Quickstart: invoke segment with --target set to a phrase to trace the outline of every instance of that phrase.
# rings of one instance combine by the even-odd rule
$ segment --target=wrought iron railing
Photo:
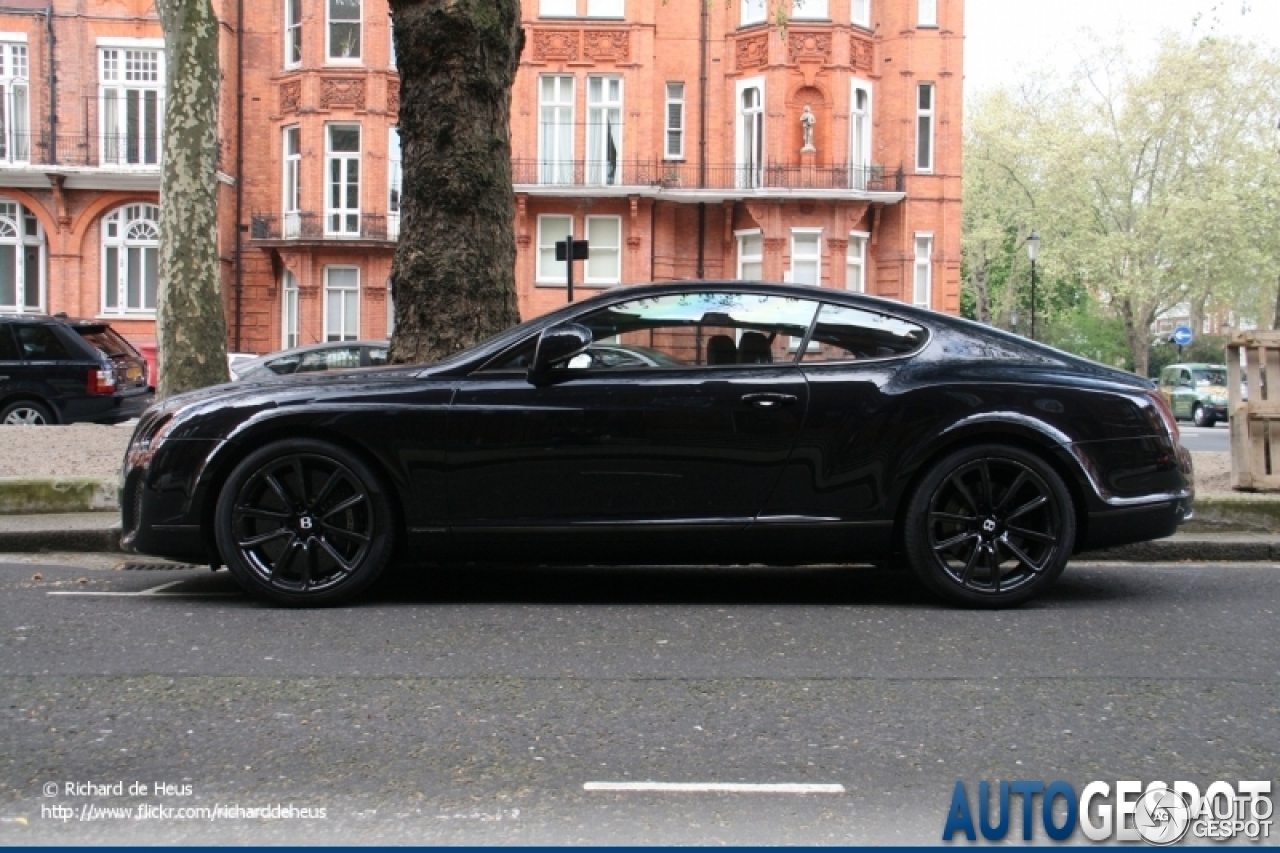
[[[875,192],[902,192],[905,180],[902,170],[888,171],[882,166],[814,165],[775,162],[753,165],[731,164],[710,164],[703,168],[694,163],[676,161],[648,160],[603,161],[581,160],[565,161],[513,159],[513,183],[517,185],[587,187],[659,187],[667,189],[709,189],[718,190],[795,189],[840,190]]]
[[[251,218],[250,235],[253,240],[285,240],[330,241],[356,240],[393,241],[398,239],[400,227],[400,213],[387,214],[379,212],[349,211],[335,211],[326,213],[304,212],[300,211],[282,214],[254,214]]]
[[[56,165],[79,167],[143,169],[159,169],[161,154],[161,139],[158,134],[144,137],[129,137],[119,134],[106,136],[83,134],[49,136],[41,133],[22,133],[12,131],[0,135],[0,165],[14,166],[31,165],[45,166]]]

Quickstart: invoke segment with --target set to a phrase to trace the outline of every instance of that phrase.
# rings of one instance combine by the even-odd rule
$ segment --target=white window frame
[[[846,259],[846,277],[845,286],[850,292],[865,293],[867,284],[866,273],[866,253],[870,236],[869,232],[857,231],[850,231]]]
[[[932,307],[932,252],[934,237],[933,232],[913,232],[913,251],[914,257],[912,290],[912,305],[928,308]]]
[[[622,184],[625,165],[624,148],[624,78],[620,75],[590,75],[586,78],[587,112],[586,183],[595,186],[617,186]],[[609,158],[610,139],[613,143],[613,159]]]
[[[324,234],[329,237],[359,237],[362,232],[362,212],[363,134],[360,123],[336,122],[325,124],[324,222]],[[357,152],[334,151],[332,131],[340,128],[355,129],[358,134]],[[354,182],[356,207],[334,205],[334,194],[335,186],[339,191],[339,202],[350,197],[349,189]],[[335,160],[342,163],[339,181],[335,184],[333,177],[333,167]],[[355,163],[355,182],[351,180],[351,162]]]
[[[664,133],[664,160],[685,160],[685,153],[686,104],[685,95],[685,83],[681,81],[673,81],[665,83]]]
[[[286,239],[297,238],[301,232],[301,129],[299,125],[292,125],[282,128],[282,236]]]
[[[388,127],[387,166],[387,237],[391,240],[397,240],[399,236],[403,186],[402,157],[401,141],[398,126]]]
[[[574,161],[575,147],[575,109],[576,81],[573,75],[551,74],[538,76],[538,144],[539,156],[538,183],[543,184],[573,184],[576,170]],[[550,80],[556,81],[552,84],[552,100],[545,99],[547,92],[545,83]]]
[[[791,229],[791,267],[788,273],[788,281],[817,287],[822,285],[822,281],[823,229],[819,227],[797,227]],[[813,264],[815,274],[813,282],[799,282],[796,276],[797,261]],[[814,238],[815,251],[811,254],[802,254],[796,237]]]
[[[939,0],[918,0],[917,28],[936,28],[939,26],[938,19],[938,6]]]
[[[357,65],[363,62],[363,0],[323,0],[325,7],[325,52],[326,64],[335,65]],[[357,33],[354,52],[334,52],[340,48],[334,42],[333,30],[335,26],[350,26],[354,23]],[[335,3],[353,4],[359,8],[355,18],[343,18],[333,19],[331,6]]]
[[[165,61],[163,39],[141,39],[101,38],[97,42],[100,163],[107,166],[131,168],[159,169],[163,144]],[[129,120],[131,98],[136,100],[139,122],[131,128]]]
[[[792,20],[829,20],[828,0],[793,0],[793,5],[791,16]]]
[[[872,165],[873,121],[873,88],[870,82],[857,78],[851,78],[850,98],[849,147],[850,188],[867,190]],[[865,104],[860,108],[858,104],[859,93],[865,94]]]
[[[767,0],[740,0],[741,5],[740,10],[740,26],[744,27],[762,23],[766,20]]]
[[[30,110],[30,60],[25,34],[0,33],[0,123],[0,161],[15,163],[26,163],[30,161],[31,141]]]
[[[567,273],[566,261],[554,261],[554,244],[565,239],[569,229],[574,227],[574,216],[567,214],[540,214],[537,219],[537,247],[535,279],[538,284],[566,286]],[[551,226],[552,221],[556,221],[556,227]]]
[[[764,257],[763,242],[763,234],[761,229],[744,229],[735,231],[736,245],[736,279],[756,281],[763,280],[763,261]],[[760,275],[749,278],[745,275],[744,266],[748,264],[758,264],[760,269]],[[758,253],[748,253],[746,243],[753,238],[758,238]]]
[[[747,189],[763,186],[764,172],[764,157],[767,150],[766,115],[766,90],[764,77],[755,77],[736,81],[734,106],[736,183],[739,188]],[[759,103],[749,109],[744,105],[745,93],[752,88],[758,91]]]
[[[281,292],[282,296],[281,319],[281,349],[287,349],[299,346],[301,342],[300,329],[300,314],[299,291],[297,278],[291,271],[286,268],[281,275]]]
[[[284,0],[284,18],[283,22],[284,38],[284,60],[283,65],[286,69],[299,67],[302,62],[302,0]]]
[[[868,29],[871,27],[871,0],[851,0],[851,23],[856,26]]]
[[[578,18],[578,0],[539,0],[539,17],[546,18]]]
[[[589,246],[589,257],[584,264],[583,281],[584,285],[610,286],[622,284],[622,260],[623,228],[622,217],[607,215],[592,215],[585,217],[585,239]],[[603,245],[599,241],[593,242],[592,237],[593,224],[602,223],[605,219],[616,223],[617,244],[613,245]],[[604,276],[592,273],[598,273],[599,263],[610,257],[614,259],[616,274]]]
[[[336,264],[324,266],[324,281],[324,341],[329,342],[355,341],[360,339],[360,295],[361,271],[360,266]],[[336,287],[332,284],[331,273],[337,271],[353,271],[355,275],[355,287],[346,286]],[[330,308],[331,294],[342,294],[340,317],[334,317]],[[338,337],[332,336],[336,327]],[[350,312],[354,312],[354,318],[349,317]],[[336,318],[340,325],[333,325]],[[348,327],[354,331],[348,332]]]
[[[158,205],[138,202],[122,205],[103,217],[101,228],[102,246],[100,276],[100,316],[154,318],[158,293],[160,236],[159,231],[160,212]],[[129,304],[129,276],[134,249],[142,266],[139,271],[140,291],[137,305]],[[108,306],[108,274],[112,249],[115,255],[115,306]],[[148,268],[153,268],[157,286],[150,305],[146,304],[146,273]]]
[[[13,291],[14,297],[11,302],[0,302],[0,314],[45,313],[47,294],[47,242],[43,228],[38,219],[21,203],[13,199],[0,197],[0,247],[0,251],[13,251]],[[27,252],[36,250],[36,298],[34,302],[27,299],[28,283]]]
[[[388,66],[394,69],[398,66],[394,35],[394,18],[388,8]]]
[[[920,174],[932,174],[935,170],[936,103],[937,89],[933,82],[922,82],[916,86],[916,122],[915,171]],[[928,107],[921,106],[923,94],[928,91]]]
[[[600,18],[621,19],[625,18],[625,0],[587,0],[587,10],[586,17],[591,18]]]

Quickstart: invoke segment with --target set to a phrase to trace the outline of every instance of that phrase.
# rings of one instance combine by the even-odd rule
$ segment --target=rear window
[[[904,320],[867,309],[824,304],[816,322],[810,343],[802,358],[804,363],[882,358],[911,353],[921,348],[927,339],[927,331],[922,327]]]
[[[74,330],[87,342],[104,354],[110,357],[132,356],[137,357],[138,353],[125,339],[109,327],[97,326],[73,326]]]

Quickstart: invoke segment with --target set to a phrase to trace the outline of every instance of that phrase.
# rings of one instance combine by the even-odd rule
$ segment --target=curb
[[[0,477],[0,516],[55,513],[119,512],[118,494],[119,484],[116,477],[84,477],[28,478]]]

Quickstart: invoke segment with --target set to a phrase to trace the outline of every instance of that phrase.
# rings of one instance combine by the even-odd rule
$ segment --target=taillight
[[[1148,396],[1152,399],[1168,433],[1176,445],[1180,440],[1179,427],[1166,399],[1157,391],[1147,391]]]
[[[109,395],[116,392],[116,381],[114,373],[111,369],[92,369],[88,372],[87,389],[88,394],[103,395]]]

